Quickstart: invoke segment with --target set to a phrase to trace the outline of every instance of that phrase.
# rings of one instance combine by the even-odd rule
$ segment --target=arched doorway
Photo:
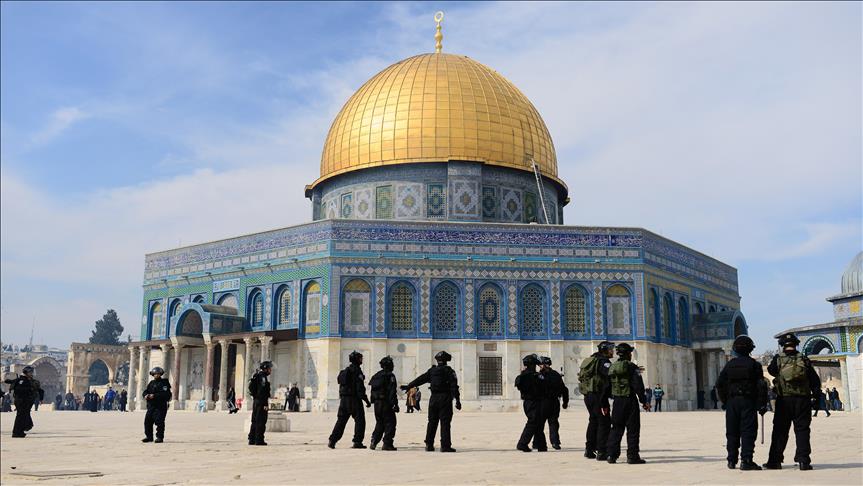
[[[48,402],[52,401],[57,394],[62,394],[64,390],[64,384],[60,366],[56,361],[52,362],[54,358],[39,358],[30,365],[34,368],[34,378],[39,381],[41,387],[44,392],[44,400]]]
[[[115,385],[119,385],[122,387],[126,387],[128,384],[130,363],[127,361],[119,366],[115,372],[114,381]]]
[[[177,324],[177,329],[176,336],[183,336],[202,337],[203,329],[203,322],[200,314],[195,310],[188,310],[182,314]]]
[[[819,335],[808,340],[803,347],[803,354],[807,356],[811,355],[828,354],[833,354],[835,351],[833,344],[827,339]]]
[[[88,378],[89,376],[88,385],[91,386],[100,386],[108,384],[110,377],[109,369],[105,362],[101,360],[95,360],[90,366],[88,372]]]

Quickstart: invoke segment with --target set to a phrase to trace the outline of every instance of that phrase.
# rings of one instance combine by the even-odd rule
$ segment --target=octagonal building
[[[304,188],[311,203],[311,223],[145,255],[141,341],[130,343],[132,397],[139,397],[149,367],[163,365],[176,393],[175,408],[191,408],[203,397],[212,409],[224,410],[226,391],[232,387],[243,398],[248,378],[261,360],[275,361],[274,389],[297,382],[307,410],[333,410],[338,400],[337,375],[354,349],[363,353],[366,377],[377,370],[380,357],[392,355],[398,380],[404,384],[429,368],[437,351],[448,350],[459,377],[465,409],[506,410],[521,404],[513,383],[526,353],[550,356],[576,397],[578,365],[603,340],[632,343],[648,384],[663,384],[669,410],[696,409],[700,392],[708,393],[729,353],[733,336],[746,332],[735,268],[641,228],[564,226],[563,208],[569,201],[567,185],[558,177],[558,162],[551,136],[538,111],[520,90],[494,70],[465,56],[434,53],[411,57],[386,68],[360,87],[336,116],[323,145],[320,177]]]

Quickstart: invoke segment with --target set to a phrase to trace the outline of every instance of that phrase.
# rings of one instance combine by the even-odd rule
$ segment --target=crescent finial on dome
[[[441,30],[441,23],[443,19],[444,15],[442,11],[439,11],[435,14],[434,19],[436,22],[436,32],[434,37],[436,42],[435,47],[435,53],[440,53],[442,50],[442,40],[443,36]]]

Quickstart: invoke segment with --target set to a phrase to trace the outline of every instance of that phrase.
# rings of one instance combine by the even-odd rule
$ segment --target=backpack
[[[630,383],[630,376],[629,361],[619,360],[612,364],[609,370],[609,376],[611,383],[611,390],[612,396],[619,397],[627,397],[631,394]]]
[[[781,395],[786,396],[810,396],[809,382],[807,372],[808,364],[807,359],[801,354],[797,354],[792,356],[779,356],[777,361],[779,372],[775,380]]]
[[[349,378],[348,375],[348,371],[346,367],[345,369],[341,370],[339,374],[338,373],[337,381],[339,385],[344,386],[348,385]]]
[[[384,374],[377,374],[372,377],[369,383],[370,388],[372,392],[379,391],[385,391],[386,381]]]
[[[600,361],[596,356],[591,356],[583,360],[578,374],[579,388],[579,392],[583,395],[590,393],[599,393],[602,391],[603,383],[602,377],[599,372]]]
[[[252,397],[257,396],[259,389],[259,381],[257,378],[257,374],[255,374],[249,381],[248,389],[249,389],[250,394]]]

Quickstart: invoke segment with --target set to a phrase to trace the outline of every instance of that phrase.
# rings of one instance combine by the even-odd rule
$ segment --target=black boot
[[[799,470],[802,471],[812,470],[814,468],[808,463],[804,463],[800,462],[802,463],[798,463]]]
[[[334,441],[330,440],[329,442],[328,440],[328,448],[332,449],[336,449],[335,448],[336,443]]]
[[[435,449],[434,445],[430,444],[426,444],[426,448],[424,449],[428,452],[432,452],[436,450]]]
[[[389,444],[384,444],[381,450],[384,451],[397,451],[397,448],[393,446],[395,445]]]
[[[456,452],[456,449],[455,449],[450,446],[446,447],[441,447],[441,452],[453,453]]]
[[[355,442],[352,446],[353,449],[366,449],[367,447],[363,444],[359,442]]]
[[[585,458],[591,459],[595,459],[597,458],[597,454],[592,450],[585,450],[584,455]]]
[[[527,446],[517,445],[517,450],[519,450],[523,452],[532,452],[532,450],[531,448]]]
[[[145,438],[141,440],[141,442],[146,443],[153,442],[153,438],[149,437],[145,437]],[[13,436],[14,438],[14,435]]]
[[[377,441],[372,440],[370,443],[369,447],[370,448],[368,449],[375,450],[377,445]]]
[[[644,464],[647,462],[646,461],[638,456],[636,456],[631,458],[627,458],[627,464]]]
[[[750,460],[742,460],[740,466],[740,470],[743,471],[747,471],[762,470],[762,467]]]
[[[763,468],[765,469],[772,470],[780,470],[783,468],[782,467],[781,463],[774,463],[768,462],[763,464]]]
[[[596,456],[596,460],[599,461],[605,461],[608,459],[608,455],[605,453],[598,453]]]
[[[607,459],[607,462],[610,464],[615,464],[617,461],[617,459],[618,458],[609,456]]]
[[[728,461],[727,464],[727,468],[730,469],[736,469],[736,463],[732,461]]]

